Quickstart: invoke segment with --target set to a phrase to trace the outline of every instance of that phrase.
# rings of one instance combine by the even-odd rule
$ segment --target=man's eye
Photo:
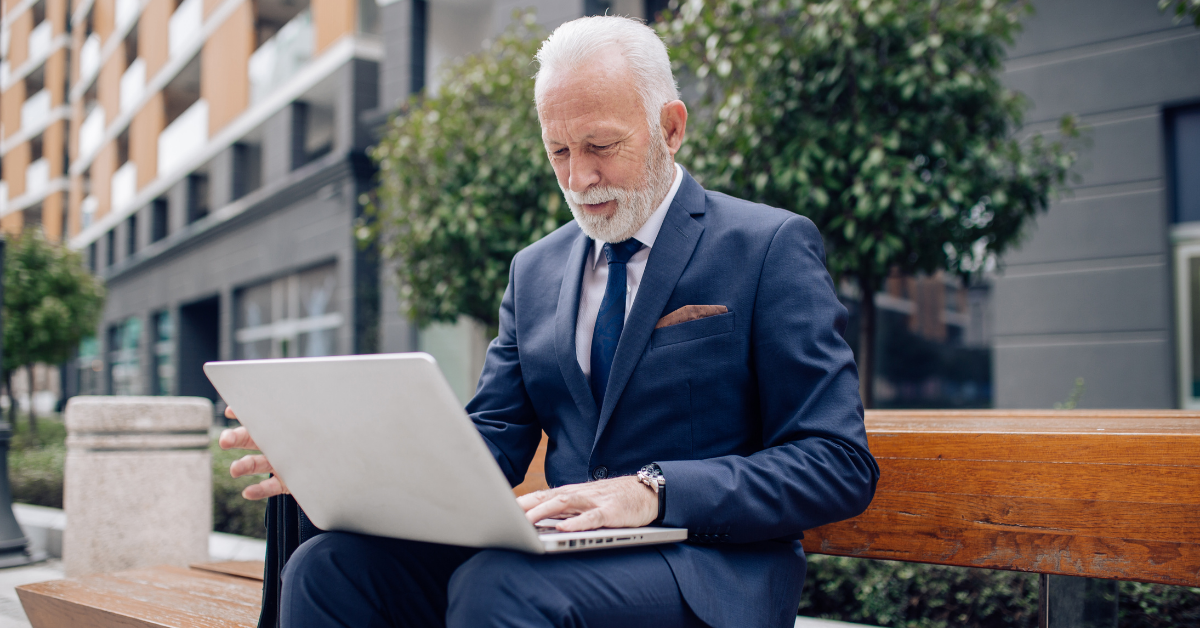
[[[614,145],[615,144],[611,144],[607,145],[600,145],[594,146],[594,149],[598,151],[604,151],[609,149],[613,147]]]

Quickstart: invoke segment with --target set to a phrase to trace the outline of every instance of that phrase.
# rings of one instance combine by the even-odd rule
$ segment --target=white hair
[[[540,66],[535,77],[535,100],[540,101],[548,77],[563,71],[572,72],[590,63],[596,53],[610,46],[616,46],[628,65],[634,78],[634,87],[640,98],[651,130],[661,123],[661,106],[679,98],[678,88],[672,73],[667,47],[655,31],[640,20],[617,16],[590,16],[563,23],[544,41],[535,57]]]

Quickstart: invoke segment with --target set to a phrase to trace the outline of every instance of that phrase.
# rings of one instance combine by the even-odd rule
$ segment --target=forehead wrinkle
[[[542,137],[545,142],[566,143],[563,138],[551,138],[551,131],[555,135],[561,133],[581,139],[591,138],[599,134],[614,134],[624,137],[632,136],[645,126],[645,113],[640,98],[630,91],[621,89],[622,85],[609,76],[597,81],[590,81],[586,75],[577,75],[553,81],[537,104],[537,111],[542,129]]]

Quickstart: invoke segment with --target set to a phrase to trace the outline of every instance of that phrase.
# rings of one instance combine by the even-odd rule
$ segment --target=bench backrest
[[[1074,411],[879,411],[867,413],[868,439],[882,472],[877,494],[868,511],[856,518],[807,532],[804,544],[808,552],[860,557],[1197,586],[1200,578],[1200,413],[1173,411]]]
[[[868,411],[866,419],[870,448],[881,466],[882,475],[874,501],[861,516],[806,532],[804,547],[810,553],[1200,586],[1200,413],[1181,411],[1071,411]],[[545,487],[543,466],[545,440],[519,493]]]

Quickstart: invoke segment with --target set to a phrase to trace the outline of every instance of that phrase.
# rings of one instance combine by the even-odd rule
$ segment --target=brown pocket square
[[[728,311],[727,307],[722,305],[689,305],[680,308],[659,319],[655,327],[657,329],[712,316],[727,313]]]

